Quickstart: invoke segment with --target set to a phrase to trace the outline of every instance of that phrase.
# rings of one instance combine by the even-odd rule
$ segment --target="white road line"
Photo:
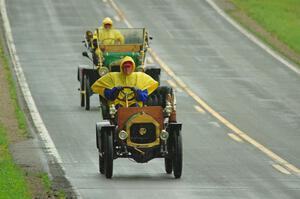
[[[153,64],[154,62],[152,58],[153,57],[148,57],[147,60],[148,65],[149,64]]]
[[[204,109],[197,105],[194,105],[194,107],[196,110],[197,111],[203,114],[207,113],[206,112]]]
[[[13,65],[16,75],[18,82],[27,105],[34,124],[40,136],[46,147],[49,154],[55,157],[55,158],[58,163],[62,163],[62,159],[58,153],[56,148],[42,120],[34,101],[30,91],[18,57],[15,46],[12,34],[10,23],[7,15],[6,8],[5,0],[0,0],[1,14],[3,21],[5,32],[5,36],[7,44]]]
[[[169,85],[174,89],[179,92],[183,92],[183,90],[177,86],[177,85],[173,80],[169,79],[167,80],[166,80]]]
[[[291,175],[291,173],[286,169],[280,165],[278,164],[274,164],[272,165],[273,167],[274,168],[280,172],[284,174]]]
[[[133,28],[132,24],[125,18],[123,13],[118,7],[115,3],[114,1],[110,0],[109,1],[111,5],[116,11],[118,15],[122,18],[124,22],[127,26],[127,27],[132,28]]]
[[[206,0],[206,1],[212,8],[216,10],[219,15],[220,15],[225,19],[233,26],[237,29],[249,39],[260,47],[276,59],[283,64],[298,74],[300,74],[300,70],[298,67],[291,63],[269,47],[248,31],[245,29],[235,21],[228,16],[223,10],[216,5],[213,0]]]
[[[233,133],[228,133],[227,135],[232,139],[238,142],[243,143],[244,142],[240,137]]]
[[[116,16],[113,16],[114,20],[118,22],[121,20],[118,15],[114,15]]]
[[[19,85],[27,106],[34,125],[46,149],[48,154],[54,158],[52,161],[59,163],[62,169],[65,170],[62,165],[62,160],[48,131],[43,121],[32,96],[20,63],[19,60],[13,38],[10,24],[7,13],[6,8],[5,0],[0,0],[0,12],[2,17],[6,41],[13,66],[17,79]],[[82,198],[75,188],[74,189],[78,198]]]

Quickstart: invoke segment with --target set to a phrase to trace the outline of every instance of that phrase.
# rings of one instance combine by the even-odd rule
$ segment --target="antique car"
[[[164,158],[165,170],[169,175],[173,172],[175,178],[180,178],[182,173],[182,138],[181,134],[182,124],[177,122],[176,117],[176,100],[172,88],[164,86],[160,86],[148,97],[148,101],[141,107],[128,107],[128,101],[135,99],[134,89],[129,87],[123,87],[121,92],[123,97],[117,99],[125,102],[126,106],[116,109],[113,103],[110,105],[109,112],[110,118],[96,123],[96,143],[99,154],[99,172],[109,178],[113,176],[113,160],[119,158],[126,158],[135,160],[138,163],[145,163],[155,158]]]
[[[148,46],[148,41],[149,39],[148,34],[145,28],[122,28],[118,29],[123,35],[125,39],[125,44],[104,45],[99,42],[92,39],[93,35],[92,31],[87,31],[83,42],[87,50],[82,53],[82,55],[88,58],[91,62],[92,66],[79,66],[77,73],[77,78],[80,83],[79,92],[80,90],[80,103],[81,107],[85,107],[86,111],[90,109],[90,98],[93,94],[91,87],[94,82],[99,78],[109,72],[116,72],[120,70],[119,65],[121,59],[126,56],[131,56],[136,64],[136,71],[142,71],[148,74],[154,79],[159,82],[161,69],[153,64],[146,64],[146,54]],[[102,53],[102,57],[98,58],[95,54],[95,47],[92,46],[98,46]],[[100,103],[104,100],[100,96]],[[106,108],[106,106],[104,105],[100,107]]]

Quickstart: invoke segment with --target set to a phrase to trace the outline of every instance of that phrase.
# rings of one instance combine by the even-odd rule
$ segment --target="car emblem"
[[[140,136],[141,135],[145,135],[147,133],[147,129],[145,128],[140,128],[139,131]]]

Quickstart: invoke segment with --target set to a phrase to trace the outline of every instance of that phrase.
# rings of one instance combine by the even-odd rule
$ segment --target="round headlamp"
[[[160,134],[160,136],[161,140],[165,140],[164,141],[168,139],[169,138],[169,134],[166,130],[162,130]]]
[[[118,135],[121,140],[123,140],[127,139],[128,135],[128,133],[126,131],[122,130],[118,133],[120,134]]]
[[[108,73],[109,71],[107,67],[100,67],[99,70],[99,74],[101,77]]]

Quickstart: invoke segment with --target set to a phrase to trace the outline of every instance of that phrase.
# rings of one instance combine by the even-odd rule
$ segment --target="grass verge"
[[[9,144],[8,138],[9,134],[5,124],[0,121],[0,198],[32,198],[29,190],[23,170],[18,166],[14,163],[13,158],[8,148]],[[5,55],[3,50],[1,40],[0,43],[0,62],[2,69],[3,74],[2,77],[6,77],[6,83],[5,80],[0,83],[7,84],[9,91],[9,95],[5,95],[4,93],[1,93],[2,96],[7,96],[8,99],[6,99],[7,105],[11,104],[14,108],[16,120],[17,122],[18,130],[23,136],[27,134],[26,127],[27,129],[26,123],[25,116],[20,107],[18,103],[16,89],[12,74],[10,72],[8,60]],[[2,115],[7,114],[2,112]],[[0,85],[4,87],[6,85]],[[1,111],[5,110],[0,110]]]
[[[16,85],[12,74],[10,70],[8,58],[3,49],[2,41],[0,36],[0,104],[0,177],[0,199],[13,199],[18,198],[22,199],[37,198],[57,198],[61,199],[65,198],[64,192],[60,190],[52,190],[52,183],[47,173],[42,173],[33,169],[31,169],[27,166],[23,167],[15,163],[12,155],[9,150],[10,144],[14,144],[24,140],[24,138],[28,136],[25,114],[19,104]]]
[[[27,129],[26,121],[24,112],[22,111],[18,102],[18,99],[16,89],[17,91],[13,76],[12,75],[10,71],[9,64],[8,60],[3,50],[1,40],[0,42],[0,57],[2,65],[6,74],[6,76],[9,88],[9,92],[12,103],[14,107],[15,113],[17,120],[19,129],[21,130],[24,135],[28,135],[27,134],[26,128]]]
[[[229,0],[234,6],[235,4],[235,9],[229,10],[227,12],[243,25],[267,43],[276,50],[280,52],[285,56],[300,65],[300,19],[300,5],[299,0],[246,0]],[[251,21],[245,19],[245,17],[240,13],[244,14],[254,21],[258,26],[253,25]],[[262,31],[260,27],[263,29]]]
[[[3,125],[0,122],[0,197],[1,199],[12,198],[22,198],[26,199],[26,198],[30,199],[31,197],[25,179],[24,175],[21,169],[14,164],[12,157],[8,149],[8,142],[6,138],[6,132]]]

